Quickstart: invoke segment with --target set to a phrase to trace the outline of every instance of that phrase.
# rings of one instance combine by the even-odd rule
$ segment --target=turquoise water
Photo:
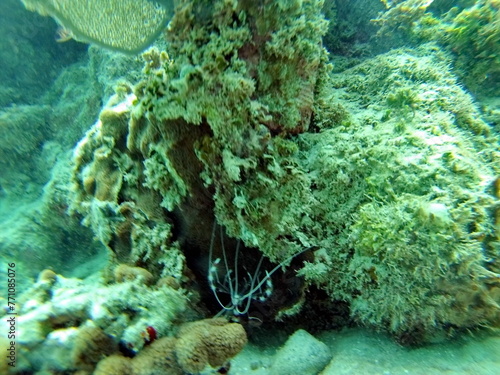
[[[259,0],[106,1],[4,0],[0,6],[0,251],[0,311],[0,374],[214,374],[500,374],[500,252],[499,241],[500,155],[498,145],[500,118],[500,5],[499,1]]]

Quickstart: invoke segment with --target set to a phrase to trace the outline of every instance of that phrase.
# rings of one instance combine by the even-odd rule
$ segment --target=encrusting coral
[[[170,375],[180,375],[185,374],[177,362],[175,352],[175,345],[176,339],[172,337],[164,337],[157,340],[147,347],[145,348],[131,361],[132,365],[132,375],[154,375],[160,373],[164,373]]]
[[[143,268],[139,267],[133,267],[123,264],[119,264],[114,270],[113,274],[116,282],[122,282],[135,280],[139,280],[147,285],[151,285],[154,281],[154,277],[150,272]]]
[[[230,323],[224,318],[212,318],[185,324],[181,328],[178,334],[178,338],[175,344],[175,349],[177,360],[182,369],[189,373],[196,373],[201,371],[208,365],[217,368],[223,365],[227,361],[241,351],[247,342],[247,338],[245,330],[240,324],[234,323]]]
[[[113,338],[106,334],[99,328],[95,326],[85,326],[85,327],[80,328],[76,337],[72,354],[73,363],[79,370],[93,370],[96,364],[106,356],[111,354],[117,351],[117,343],[114,342]]]
[[[97,363],[109,355],[118,353],[120,349],[126,348],[127,354],[136,353],[151,344],[157,335],[161,337],[173,334],[175,325],[187,320],[196,319],[196,315],[187,309],[189,300],[195,302],[196,296],[177,285],[175,290],[166,283],[159,285],[147,285],[139,277],[114,283],[94,278],[86,280],[68,279],[58,274],[55,282],[40,281],[18,299],[21,318],[17,327],[19,335],[17,341],[20,353],[27,351],[26,360],[19,363],[16,371],[40,370],[42,365],[49,369],[77,369],[88,372],[93,370]],[[50,352],[50,359],[42,364],[39,359],[46,356]]]
[[[113,354],[113,355],[107,357],[99,362],[93,373],[95,375],[133,375],[131,362],[132,362],[130,358],[124,357],[120,355]]]
[[[200,372],[208,366],[217,368],[223,365],[231,358],[240,352],[247,342],[246,332],[240,324],[230,323],[224,318],[215,318],[187,323],[182,326],[176,337],[162,337],[140,351],[138,355],[131,359],[115,354],[101,360],[97,365],[94,375],[153,375],[157,374],[180,375],[188,373],[195,374]]]

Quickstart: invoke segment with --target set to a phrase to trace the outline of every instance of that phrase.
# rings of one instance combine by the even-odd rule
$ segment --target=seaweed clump
[[[470,90],[479,96],[488,96],[495,95],[500,88],[498,84],[500,76],[500,5],[497,0],[487,0],[451,2],[437,1],[407,0],[392,4],[374,21],[380,28],[377,34],[381,40],[387,39],[394,44],[396,38],[390,35],[397,35],[399,45],[409,41],[414,44],[431,41],[437,42],[453,54],[456,72]]]

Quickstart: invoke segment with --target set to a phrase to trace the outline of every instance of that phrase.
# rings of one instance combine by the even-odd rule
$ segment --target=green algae
[[[399,335],[419,331],[424,341],[453,327],[463,329],[498,324],[497,275],[499,270],[496,225],[497,196],[493,187],[500,168],[496,136],[450,70],[450,56],[434,44],[388,52],[331,75],[327,57],[319,42],[326,29],[319,1],[261,2],[215,1],[212,7],[186,0],[172,20],[168,52],[147,51],[144,81],[115,97],[77,148],[74,173],[75,207],[120,261],[145,264],[157,275],[172,272],[165,266],[157,266],[166,252],[173,251],[170,262],[184,262],[178,248],[195,259],[206,257],[214,220],[226,230],[227,234],[258,250],[276,262],[313,245],[316,255],[300,272],[308,282],[326,291],[331,299],[348,303],[354,320]],[[146,246],[150,233],[163,233],[164,239]],[[141,248],[135,238],[146,225]]]

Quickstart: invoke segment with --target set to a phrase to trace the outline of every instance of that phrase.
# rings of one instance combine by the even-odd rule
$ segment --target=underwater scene
[[[500,366],[500,0],[0,0],[0,375],[320,375],[499,375]]]

